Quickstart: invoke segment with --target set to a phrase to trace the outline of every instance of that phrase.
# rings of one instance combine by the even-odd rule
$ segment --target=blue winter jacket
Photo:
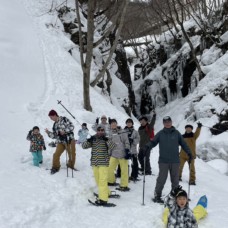
[[[170,128],[164,128],[156,134],[153,140],[146,144],[150,149],[150,150],[154,147],[159,143],[159,163],[178,163],[180,162],[179,157],[179,144],[187,154],[191,156],[191,151],[187,145],[179,131],[174,128],[176,127],[172,127]]]

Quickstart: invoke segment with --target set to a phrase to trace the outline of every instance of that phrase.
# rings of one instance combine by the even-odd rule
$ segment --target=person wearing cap
[[[179,146],[181,146],[187,154],[189,158],[189,162],[191,160],[192,156],[191,150],[190,150],[179,131],[175,129],[172,125],[172,121],[170,116],[163,117],[163,122],[164,128],[157,133],[153,139],[142,148],[143,152],[149,151],[159,143],[159,173],[157,179],[156,184],[153,201],[157,203],[161,203],[165,202],[161,199],[162,191],[167,179],[168,173],[169,171],[173,190],[179,185],[179,166],[180,162],[179,155]]]
[[[97,128],[99,127],[103,127],[105,129],[105,133],[107,137],[108,137],[110,129],[110,125],[107,121],[107,117],[104,115],[102,115],[100,119],[101,119],[101,121],[99,124],[99,117],[96,118],[96,122],[95,123],[92,127],[92,128],[96,133]]]
[[[110,151],[109,172],[108,175],[108,184],[111,186],[115,186],[116,184],[115,171],[119,163],[121,171],[120,184],[120,188],[117,190],[124,191],[129,191],[128,184],[129,179],[128,176],[128,161],[126,158],[127,155],[130,151],[130,144],[128,138],[128,134],[123,130],[118,128],[116,119],[112,119],[111,122],[111,128],[109,134],[109,139],[113,141],[115,143],[115,147],[111,150]]]
[[[54,120],[54,124],[52,130],[53,131],[51,131],[46,128],[45,131],[50,138],[55,139],[57,144],[55,153],[53,155],[53,159],[51,171],[51,174],[54,174],[59,171],[60,167],[61,167],[60,162],[60,157],[62,153],[63,153],[65,149],[67,151],[69,160],[68,159],[67,166],[70,168],[74,169],[74,168],[76,157],[75,141],[74,136],[73,129],[74,131],[74,126],[71,121],[67,118],[66,117],[58,116],[57,112],[55,110],[51,110],[48,115],[53,122]]]
[[[109,159],[109,155],[108,151],[114,149],[115,145],[111,140],[106,137],[105,136],[105,129],[100,126],[97,130],[96,134],[92,136],[84,142],[82,144],[82,148],[85,149],[92,148],[91,155],[91,159],[90,159],[95,179],[98,189],[98,199],[94,202],[99,205],[103,205],[107,204],[110,193],[108,186],[108,175]]]
[[[142,148],[151,140],[153,139],[154,135],[154,126],[156,118],[156,114],[153,110],[152,113],[152,118],[150,122],[148,122],[148,118],[145,116],[141,116],[139,119],[141,125],[138,130],[138,132],[140,137],[139,146],[139,152],[138,157],[141,168],[139,169],[143,172],[144,172],[144,167],[145,169],[145,175],[150,175],[152,174],[150,162],[150,151],[146,151],[146,153],[142,153],[144,152],[140,149]],[[145,167],[144,166],[144,155],[145,157]]]
[[[192,185],[196,185],[195,180],[196,180],[195,169],[196,150],[196,141],[200,134],[202,125],[199,121],[198,124],[197,122],[198,126],[195,132],[193,134],[193,126],[188,124],[188,125],[185,126],[185,133],[182,135],[185,141],[191,150],[192,154],[192,158],[190,166],[190,177],[189,184]],[[185,164],[186,161],[187,163],[189,158],[183,149],[181,149],[180,154],[180,165],[179,174],[179,178],[180,182],[182,180],[182,176],[183,168]]]
[[[129,118],[129,119],[126,120],[126,125],[124,129],[127,133],[130,145],[130,149],[132,162],[132,166],[131,164],[132,169],[131,174],[129,179],[135,182],[136,181],[138,181],[138,161],[137,156],[138,152],[137,150],[137,146],[139,142],[140,136],[139,138],[139,134],[134,128],[134,124],[133,120]]]
[[[181,186],[178,186],[178,187],[171,191],[169,195],[166,198],[165,204],[165,208],[163,214],[162,219],[167,228],[179,227],[194,228],[198,228],[198,224],[197,223],[200,219],[204,218],[207,214],[206,208],[207,206],[207,200],[206,196],[201,197],[197,204],[197,205],[192,211],[189,207],[188,198],[187,194],[185,190],[183,190]]]
[[[78,134],[79,137],[77,141],[77,144],[80,144],[84,142],[84,140],[85,142],[89,133],[89,131],[87,127],[87,125],[88,124],[84,123],[81,125],[81,129],[79,129]]]

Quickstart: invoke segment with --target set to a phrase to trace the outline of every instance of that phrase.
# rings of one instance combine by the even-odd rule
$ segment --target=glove
[[[200,128],[202,127],[202,123],[200,122],[197,123],[199,129]]]
[[[133,139],[131,138],[129,138],[129,143],[132,144],[133,143]]]
[[[104,136],[102,139],[106,142],[108,141],[108,138]]]
[[[95,138],[96,137],[92,136],[88,139],[87,138],[87,142],[91,143],[96,140],[95,139]]]
[[[182,186],[180,184],[179,186],[172,190],[171,190],[170,194],[172,197],[176,197],[177,193],[182,190]]]
[[[145,155],[146,157],[147,152],[151,149],[150,148],[148,145],[144,145],[146,146],[143,146],[140,150],[144,157]]]
[[[100,123],[99,122],[99,117],[97,117],[96,120],[96,124]]]
[[[125,154],[125,159],[131,159],[132,156],[129,149],[127,147],[125,150],[126,156]]]
[[[43,149],[44,150],[46,150],[46,146],[44,144]]]
[[[111,120],[112,120],[109,116],[108,118],[108,123],[111,124]]]
[[[192,159],[192,154],[188,154],[189,157],[188,162],[190,166]]]

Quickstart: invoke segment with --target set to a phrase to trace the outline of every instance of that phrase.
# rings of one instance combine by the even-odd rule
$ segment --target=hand
[[[94,135],[93,137],[92,135],[88,140],[87,138],[87,142],[92,143],[95,139]]]
[[[112,120],[109,116],[108,118],[108,123],[111,124],[111,120]]]
[[[31,135],[32,135],[33,130],[30,130],[28,134]]]
[[[46,127],[45,131],[48,135],[50,132]]]
[[[156,116],[156,114],[155,110],[152,110],[151,112],[152,116]]]
[[[108,141],[108,138],[104,136],[103,137],[102,139],[106,142]]]
[[[44,144],[43,149],[44,150],[46,150],[46,146]]]
[[[97,117],[96,120],[96,124],[99,124],[99,117]]]
[[[200,128],[202,127],[202,123],[200,122],[197,123],[199,129]]]
[[[126,155],[125,153],[125,159],[131,159],[132,156],[129,149],[127,147],[125,150]]]
[[[179,186],[172,190],[170,193],[171,196],[174,197],[176,196],[178,192],[182,190],[182,186],[180,184]]]

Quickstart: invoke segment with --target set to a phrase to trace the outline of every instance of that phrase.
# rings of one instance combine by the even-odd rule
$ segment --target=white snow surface
[[[47,144],[51,141],[44,132],[45,127],[51,129],[53,123],[48,116],[49,109],[54,109],[61,115],[67,116],[75,123],[75,136],[82,122],[87,122],[90,129],[96,117],[105,114],[116,119],[123,128],[125,121],[128,117],[120,107],[115,107],[101,94],[100,90],[91,88],[91,101],[94,112],[88,112],[83,109],[82,73],[78,54],[74,58],[68,53],[69,47],[74,46],[62,31],[62,27],[55,13],[44,13],[50,10],[52,0],[47,0],[14,0],[8,1],[1,1],[0,16],[0,57],[1,65],[0,69],[1,81],[0,86],[1,108],[1,126],[0,140],[1,144],[0,177],[1,182],[0,193],[0,228],[52,228],[56,227],[65,228],[103,228],[107,227],[132,228],[164,227],[161,218],[163,206],[151,202],[158,172],[158,147],[154,149],[151,155],[151,162],[154,176],[146,176],[145,189],[145,206],[142,206],[142,197],[143,181],[128,184],[132,191],[125,193],[120,193],[122,198],[109,200],[118,206],[114,208],[98,208],[90,205],[87,200],[89,198],[93,199],[93,192],[97,191],[90,165],[90,150],[84,150],[77,145],[77,160],[76,165],[79,171],[74,173],[74,178],[66,177],[65,152],[61,158],[62,169],[56,175],[50,175],[46,168],[50,168],[54,149],[47,146],[47,150],[43,152],[44,162],[40,168],[32,166],[32,157],[29,151],[29,143],[26,139],[27,132],[35,125],[39,126]],[[227,173],[225,160],[208,164],[200,159],[196,159],[197,185],[191,187],[190,196],[191,200],[190,207],[194,207],[200,196],[206,194],[209,201],[207,218],[199,222],[199,227],[205,228],[218,227],[223,228],[227,227],[228,221],[227,213],[228,207],[228,177],[221,173]],[[171,114],[175,126],[182,132],[186,123],[185,116],[190,106],[191,102],[197,95],[196,94],[183,99],[177,100],[158,110],[158,119],[155,126],[156,132],[162,128],[162,116]],[[208,71],[209,77],[201,81],[199,87],[208,84],[208,88],[202,92],[198,91],[199,96],[205,95],[202,105],[210,106],[210,102],[221,102],[217,106],[218,110],[224,108],[225,104],[212,97],[206,102],[206,96],[210,94],[211,78],[218,72],[218,68],[225,74],[224,62],[228,59],[226,55],[218,64],[214,63]],[[203,128],[199,141],[200,146],[208,142],[212,137],[207,128]],[[182,186],[187,190],[189,171],[186,165],[184,169]],[[218,144],[228,139],[225,132],[215,141],[222,151],[227,144]],[[57,105],[57,100],[61,100],[64,105],[76,116],[76,121],[59,105]],[[203,124],[213,126],[213,118],[202,116]],[[169,177],[162,194],[167,195],[170,190]],[[220,79],[216,79],[216,83],[222,83],[226,76]],[[118,92],[118,81],[115,79],[115,87]],[[223,166],[218,173],[215,166]],[[135,128],[139,126],[135,120]],[[198,111],[200,116],[201,110],[199,106]],[[197,123],[192,122],[195,128]],[[51,23],[55,24],[54,28]]]

